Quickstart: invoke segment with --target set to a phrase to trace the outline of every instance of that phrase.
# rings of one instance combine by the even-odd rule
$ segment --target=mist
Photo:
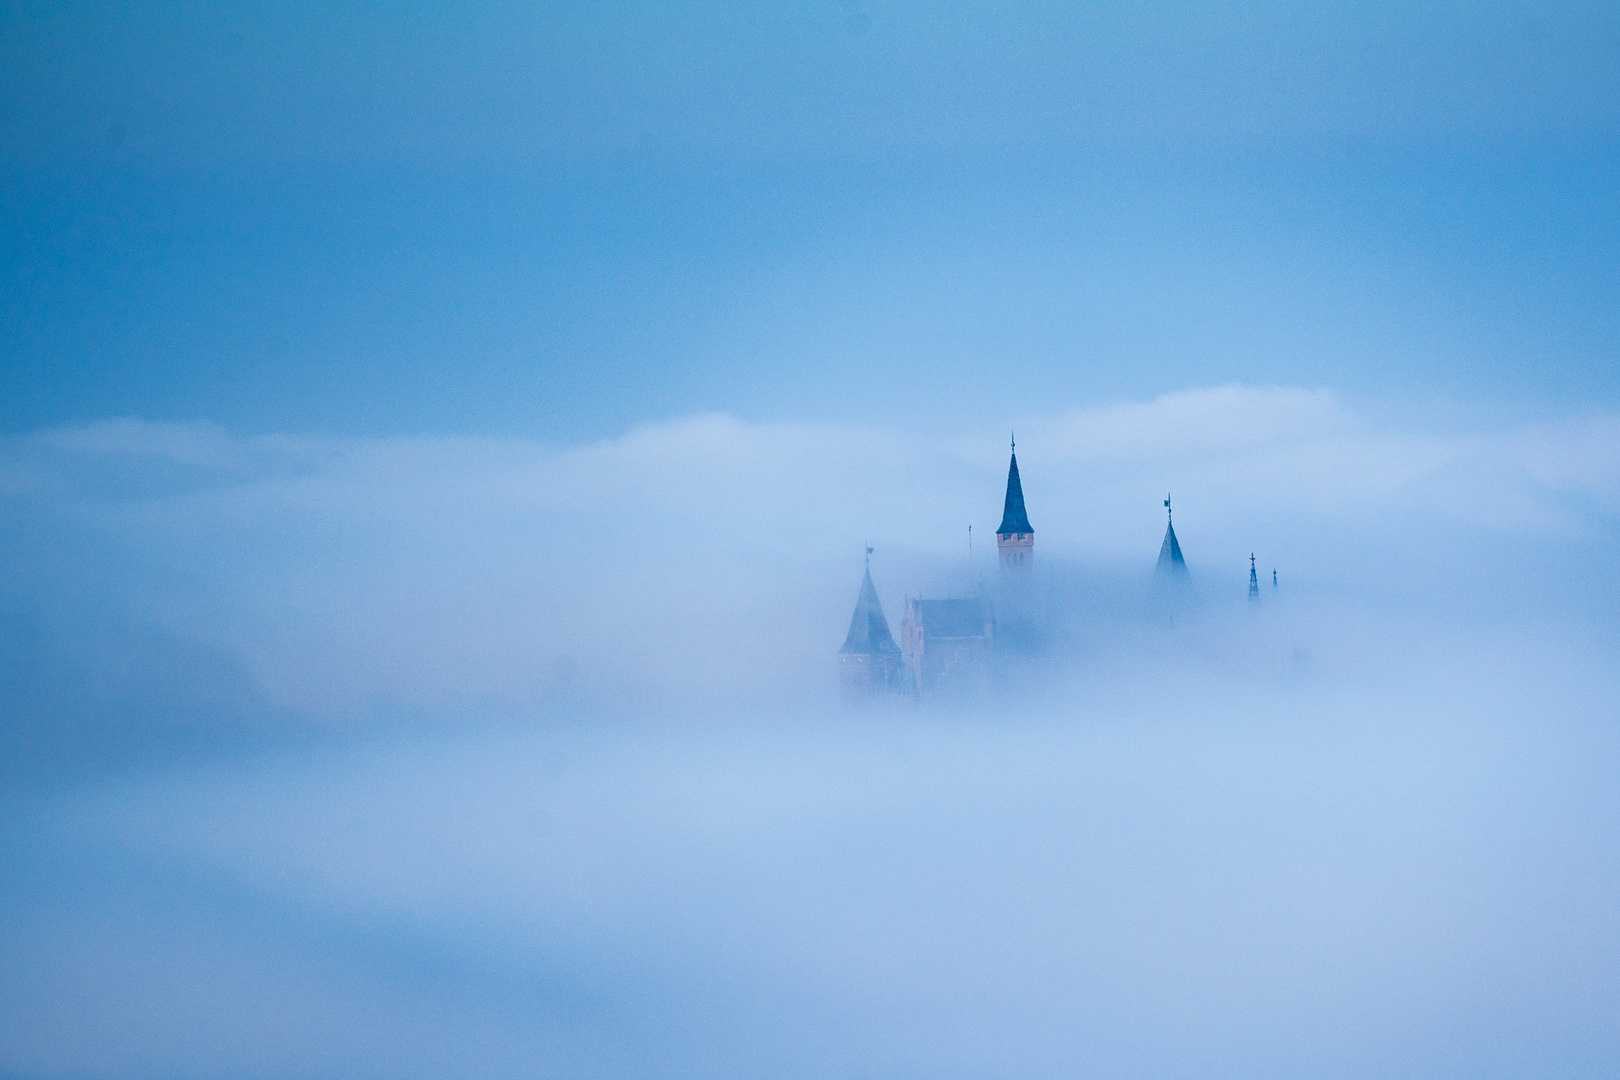
[[[1617,1061],[1614,979],[1620,963],[1612,546],[1620,468],[1615,416],[1588,412],[1537,424],[1403,426],[1326,390],[1228,386],[1020,420],[1019,457],[1040,553],[1021,616],[1033,629],[989,699],[839,708],[835,664],[866,548],[891,623],[907,595],[982,595],[1007,608],[991,550],[1005,467],[1004,435],[989,431],[929,439],[891,430],[690,417],[575,446],[502,439],[243,437],[214,426],[114,421],[11,438],[4,446],[7,684],[3,1062],[14,1075],[1115,1076],[1606,1075]],[[1193,588],[1169,605],[1152,581],[1168,488]],[[1258,602],[1246,598],[1250,550],[1266,577]]]
[[[1615,4],[958,4],[823,0],[776,3],[0,4],[0,1078],[634,1077],[1113,1078],[1610,1077],[1620,1073],[1615,553],[1620,521],[1620,75]],[[914,614],[931,610],[974,632],[956,676],[925,677]],[[1004,573],[997,548],[1015,432],[1034,561]],[[1187,578],[1156,571],[1171,507]]]

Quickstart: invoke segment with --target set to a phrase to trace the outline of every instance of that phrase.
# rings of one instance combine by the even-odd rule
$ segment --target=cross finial
[[[1011,439],[1011,449],[1015,454],[1016,448],[1016,441],[1015,432],[1013,432]]]
[[[1170,518],[1173,512],[1171,508],[1171,498],[1168,492],[1163,504],[1167,511],[1167,519]]]
[[[874,550],[870,545],[865,548],[865,563],[869,568],[870,558]]]

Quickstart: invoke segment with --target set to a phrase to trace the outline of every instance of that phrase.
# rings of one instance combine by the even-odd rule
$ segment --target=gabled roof
[[[1034,533],[1027,517],[1015,451],[1011,457],[1004,508],[1004,515],[1001,523],[997,530],[997,534]]]
[[[991,620],[985,604],[980,598],[951,598],[947,599],[919,599],[911,601],[908,617],[922,626],[929,640],[957,638],[985,638]]]
[[[899,654],[900,650],[894,641],[879,601],[868,567],[865,572],[850,627],[840,654]]]
[[[1155,573],[1157,577],[1187,578],[1188,572],[1172,523],[1167,523],[1167,530],[1161,548]]]

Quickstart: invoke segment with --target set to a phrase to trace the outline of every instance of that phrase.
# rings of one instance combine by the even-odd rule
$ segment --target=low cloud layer
[[[13,514],[4,541],[15,569],[7,594],[29,634],[88,640],[125,631],[207,652],[250,683],[266,707],[327,721],[459,706],[488,710],[528,708],[560,688],[625,702],[674,696],[814,699],[854,594],[862,546],[873,545],[880,592],[894,611],[902,594],[975,588],[988,572],[1005,468],[1004,435],[950,433],[932,441],[875,430],[749,424],[716,415],[641,427],[616,440],[574,448],[482,439],[235,438],[218,429],[120,421],[11,440],[4,448],[0,474]],[[1292,583],[1359,597],[1425,596],[1490,561],[1541,551],[1534,564],[1488,572],[1562,588],[1556,560],[1578,571],[1609,538],[1620,509],[1620,418],[1604,414],[1503,431],[1436,432],[1373,424],[1328,392],[1227,386],[1021,423],[1023,470],[1044,564],[1122,584],[1145,581],[1161,537],[1163,493],[1174,493],[1181,538],[1196,580],[1213,597],[1241,591],[1251,550]],[[978,538],[974,564],[968,562],[968,525]]]
[[[1227,387],[1018,422],[1019,449],[1051,631],[994,707],[837,711],[831,663],[854,599],[865,544],[892,622],[904,596],[996,589],[987,543],[1000,512],[1005,433],[951,431],[931,440],[887,432],[690,417],[584,447],[490,440],[241,439],[217,428],[111,423],[11,439],[0,448],[6,677],[0,1070],[16,1075],[1121,1076],[1607,1075],[1616,1066],[1616,739],[1612,547],[1620,501],[1620,418],[1601,413],[1511,429],[1395,423],[1321,390]],[[1168,614],[1148,589],[1169,489],[1198,601]],[[1282,583],[1244,599],[1251,549]]]

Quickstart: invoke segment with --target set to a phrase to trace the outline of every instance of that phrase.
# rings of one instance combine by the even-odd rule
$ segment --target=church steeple
[[[1251,552],[1251,570],[1248,593],[1250,600],[1258,601],[1260,595],[1259,590],[1255,556]]]
[[[1162,581],[1180,582],[1188,580],[1189,574],[1173,526],[1170,496],[1168,494],[1163,504],[1167,511],[1167,528],[1161,548],[1155,572],[1155,579]]]
[[[1000,565],[1004,568],[1027,568],[1032,564],[1033,550],[1033,529],[1028,520],[1016,455],[1016,442],[1014,437],[1012,447],[1002,521],[997,530],[997,536]]]

